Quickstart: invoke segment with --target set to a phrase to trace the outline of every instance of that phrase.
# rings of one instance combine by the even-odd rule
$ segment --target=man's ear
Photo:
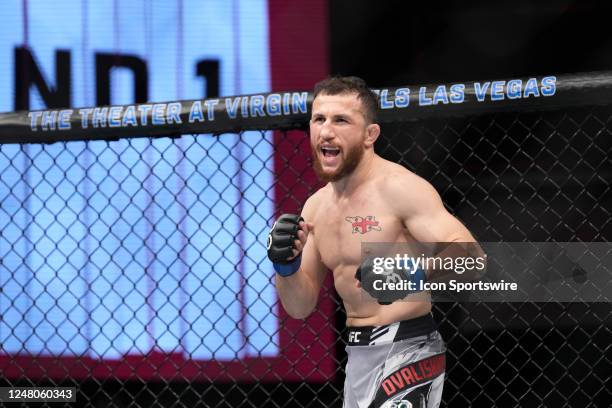
[[[381,132],[380,127],[378,124],[373,123],[373,124],[368,125],[366,129],[366,137],[364,142],[366,147],[370,147],[374,145],[375,142],[378,138]]]

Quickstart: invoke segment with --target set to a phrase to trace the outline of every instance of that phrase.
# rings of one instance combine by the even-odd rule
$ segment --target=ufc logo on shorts
[[[349,343],[358,342],[359,342],[359,340],[358,338],[361,333],[362,332],[350,332],[349,335]]]

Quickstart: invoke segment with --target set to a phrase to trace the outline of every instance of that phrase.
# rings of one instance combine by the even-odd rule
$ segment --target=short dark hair
[[[361,102],[364,109],[364,116],[369,123],[376,123],[379,106],[378,96],[369,88],[364,80],[355,76],[333,76],[325,79],[317,83],[314,88],[313,95],[313,101],[319,94],[328,95],[355,94]]]

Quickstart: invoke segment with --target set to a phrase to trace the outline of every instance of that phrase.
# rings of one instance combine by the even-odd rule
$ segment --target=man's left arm
[[[477,259],[486,260],[486,256],[482,249],[468,229],[455,217],[446,210],[440,196],[431,184],[416,175],[409,175],[390,178],[391,187],[401,198],[397,200],[393,200],[396,212],[403,224],[410,234],[424,249],[429,257],[445,259]],[[449,271],[426,268],[427,280],[436,280],[444,279],[444,275],[448,276]],[[471,280],[480,276],[484,273],[484,269],[474,269],[469,273],[463,274],[462,279]],[[406,185],[410,185],[411,189],[406,189]]]

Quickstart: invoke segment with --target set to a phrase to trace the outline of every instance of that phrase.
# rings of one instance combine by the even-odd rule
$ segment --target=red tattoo
[[[359,216],[353,217],[346,217],[345,220],[351,224],[352,228],[352,233],[359,233],[364,234],[371,231],[383,231],[379,225],[379,221],[375,221],[375,216],[367,216],[363,217]]]

